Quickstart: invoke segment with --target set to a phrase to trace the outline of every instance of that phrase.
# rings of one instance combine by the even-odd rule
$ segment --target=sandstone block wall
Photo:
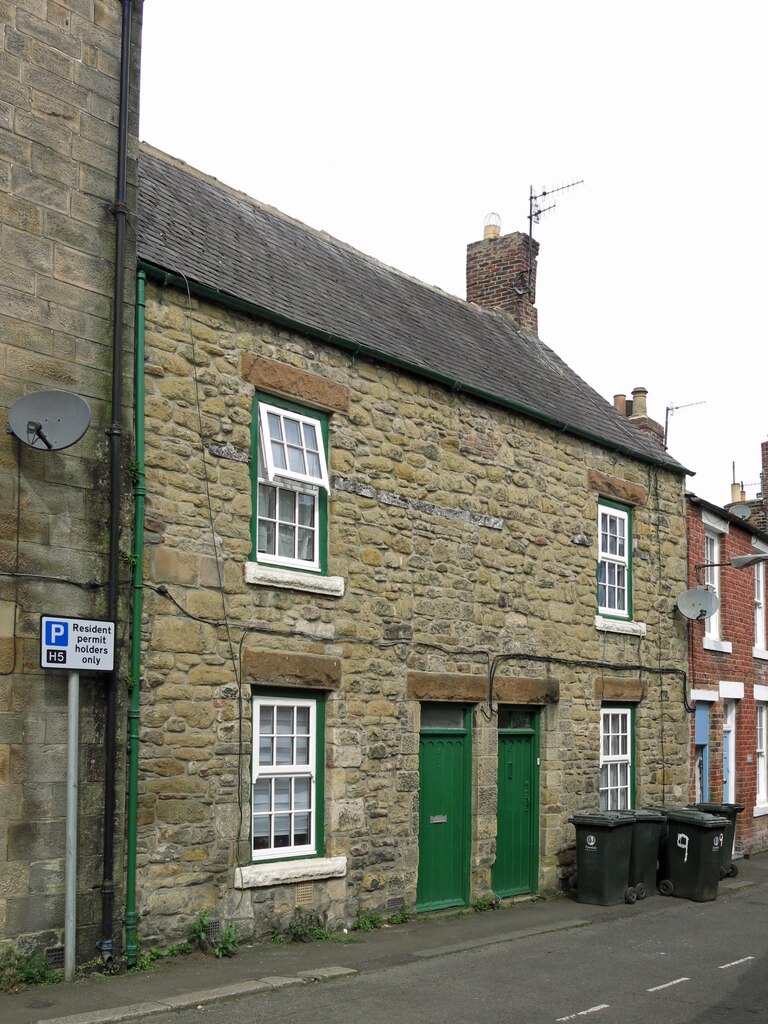
[[[63,935],[67,672],[42,672],[39,667],[39,618],[42,613],[90,617],[105,616],[109,505],[107,428],[110,410],[114,237],[112,206],[115,196],[121,16],[120,0],[3,0],[0,4],[0,556],[0,943],[8,939],[23,949],[60,945]],[[104,680],[84,673],[81,679],[80,750],[80,836],[78,882],[78,949],[90,959],[99,933],[102,861]],[[5,432],[8,408],[22,395],[41,390],[73,391],[89,402],[93,423],[83,439],[69,450],[50,452],[33,450]],[[134,209],[138,72],[133,79],[130,209]],[[132,308],[127,305],[126,372],[130,376]],[[123,418],[130,457],[130,379]],[[117,875],[120,879],[121,848],[118,838]]]
[[[143,933],[151,939],[176,937],[202,908],[257,935],[284,924],[307,894],[292,884],[233,889],[234,868],[249,862],[250,699],[253,686],[275,685],[279,655],[290,685],[300,678],[327,691],[325,855],[348,858],[345,877],[313,884],[309,899],[331,922],[414,902],[417,876],[420,700],[408,674],[431,673],[441,681],[435,694],[473,706],[471,898],[489,892],[496,833],[496,720],[484,715],[489,659],[505,653],[503,693],[536,693],[541,709],[539,888],[551,892],[567,881],[573,866],[571,813],[598,806],[599,710],[603,699],[631,700],[636,707],[637,803],[682,800],[686,794],[689,734],[680,677],[621,668],[638,665],[686,668],[686,629],[671,609],[687,578],[682,478],[570,437],[504,410],[247,316],[150,282],[147,291],[146,362],[147,416],[147,592],[142,626],[143,648],[139,883]],[[251,554],[251,424],[254,389],[283,394],[297,380],[330,415],[329,573],[346,581],[343,598],[245,583],[244,571]],[[648,626],[645,638],[599,631],[595,626],[598,494],[634,500],[634,617]],[[337,679],[322,666],[340,664]]]

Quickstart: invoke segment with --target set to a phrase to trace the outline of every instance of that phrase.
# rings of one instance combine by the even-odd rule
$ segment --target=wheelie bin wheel
[[[637,900],[642,900],[646,898],[647,894],[646,886],[642,883],[638,883],[635,887],[636,896]]]
[[[658,886],[660,894],[664,896],[672,896],[674,891],[674,887],[672,881],[668,879],[663,879],[659,882]]]
[[[729,877],[735,877],[739,874],[739,870],[736,864],[732,863],[729,868],[727,873]]]
[[[637,893],[635,888],[629,885],[625,891],[625,902],[628,904],[634,904],[637,899]]]
[[[727,872],[725,868],[721,867],[720,866],[719,873],[719,879],[722,881],[726,876],[728,872]]]

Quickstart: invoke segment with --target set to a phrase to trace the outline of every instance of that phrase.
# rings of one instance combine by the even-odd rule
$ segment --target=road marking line
[[[563,1022],[572,1020],[595,1012],[604,1009],[609,1008],[609,1004],[600,1004],[591,1008],[563,1017],[555,1019],[558,1022]]]
[[[685,982],[689,981],[690,979],[686,977],[682,977],[673,981],[657,986],[647,989],[648,992],[653,992],[657,991]]]
[[[748,956],[738,960],[728,963],[720,965],[719,969],[725,969],[734,966],[742,964],[756,958],[752,956]]]

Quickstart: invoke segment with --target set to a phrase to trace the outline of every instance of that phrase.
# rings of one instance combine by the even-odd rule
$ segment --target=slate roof
[[[148,146],[141,147],[139,160],[138,255],[142,261],[252,305],[281,320],[303,326],[313,333],[448,382],[457,388],[516,409],[564,430],[682,473],[685,469],[595,392],[536,336],[519,331],[506,314],[478,307],[422,283],[233,190]]]

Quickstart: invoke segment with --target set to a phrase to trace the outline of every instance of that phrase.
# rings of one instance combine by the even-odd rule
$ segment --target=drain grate
[[[64,967],[64,956],[65,954],[64,945],[59,946],[49,947],[45,949],[44,954],[47,967],[52,970],[62,970]]]
[[[309,882],[305,882],[296,884],[296,906],[309,906],[314,904],[314,884]]]
[[[404,897],[393,897],[386,901],[386,911],[390,913],[395,912],[401,909],[405,906],[405,901]]]
[[[208,920],[205,925],[205,935],[210,944],[214,944],[221,938],[221,922],[218,920]]]

